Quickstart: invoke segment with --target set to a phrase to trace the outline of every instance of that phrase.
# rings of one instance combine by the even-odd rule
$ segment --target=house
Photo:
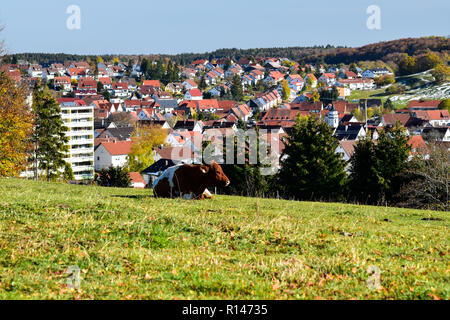
[[[129,91],[134,92],[137,90],[137,83],[135,79],[130,77],[123,77],[119,82],[123,83],[127,83]]]
[[[85,69],[83,68],[69,68],[67,71],[68,74],[71,78],[71,80],[77,80],[77,81],[81,78],[86,76],[87,74]]]
[[[198,89],[190,89],[185,93],[184,98],[186,100],[201,100],[203,99],[203,95],[201,91]]]
[[[195,78],[197,71],[195,69],[189,68],[185,68],[187,69],[184,69],[181,73],[182,76],[186,78],[191,79]]]
[[[378,76],[388,75],[392,75],[393,73],[386,68],[380,68],[376,69],[368,69],[363,72],[362,75],[363,78],[369,78],[373,79]]]
[[[278,71],[271,71],[264,80],[267,83],[276,84],[280,82],[284,79],[285,75]]]
[[[241,79],[242,85],[245,86],[250,86],[254,84],[255,84],[255,79],[253,78],[249,75],[243,75]]]
[[[99,77],[98,80],[101,84],[102,83],[104,89],[109,90],[113,89],[112,88],[112,81],[110,77]]]
[[[218,109],[219,111],[219,105],[217,100],[215,99],[204,99],[200,100],[196,100],[195,102],[196,108],[196,112],[204,112],[215,113]]]
[[[252,115],[253,114],[252,110],[246,105],[244,104],[233,107],[232,107],[230,111],[238,118],[242,120],[243,121],[247,122]]]
[[[331,73],[323,73],[319,78],[318,80],[327,86],[331,86],[335,85],[336,81],[336,77],[335,74]]]
[[[249,105],[249,107],[255,111],[259,110],[260,111],[265,111],[282,103],[282,99],[280,94],[277,90],[273,90],[269,92],[257,97],[257,99],[255,95],[255,99],[250,100]]]
[[[120,127],[118,128],[113,126],[113,127],[110,126],[99,134],[97,138],[108,138],[112,140],[113,139],[119,141],[131,141],[131,137],[134,130],[134,128],[132,127]]]
[[[422,134],[421,134],[424,139],[424,140],[429,141],[450,142],[450,127],[427,127],[423,129]]]
[[[35,78],[42,78],[43,74],[43,70],[41,66],[36,64],[30,64],[29,68],[28,69],[28,73],[30,77]]]
[[[183,89],[183,83],[173,82],[172,83],[168,83],[166,87],[165,86],[165,90],[173,94],[177,94],[182,93]]]
[[[313,88],[317,87],[318,80],[317,79],[314,75],[315,74],[309,73],[311,74],[307,74],[304,79],[305,83],[309,83],[311,84],[311,88]]]
[[[337,86],[341,86],[345,88],[348,88],[352,90],[372,90],[376,87],[375,83],[373,79],[361,79],[357,78],[355,79],[339,79],[336,83]]]
[[[219,75],[216,73],[212,71],[211,71],[207,73],[206,73],[205,77],[205,81],[208,85],[212,84],[216,84],[219,78]]]
[[[72,89],[71,82],[71,78],[67,76],[62,76],[64,77],[55,77],[54,80],[54,86],[56,90],[69,91],[73,90]]]
[[[344,99],[349,96],[351,95],[351,89],[347,87],[341,86],[335,88],[338,90],[339,96],[338,98],[340,99]]]
[[[198,84],[193,80],[192,79],[188,79],[184,81],[183,84],[184,89],[188,91],[193,89],[197,89],[198,88]]]
[[[201,163],[201,154],[195,154],[192,149],[188,146],[183,146],[179,147],[166,147],[162,149],[158,148],[155,149],[155,154],[153,158],[156,162],[162,159],[167,160],[171,160],[175,162],[186,164]]]
[[[81,78],[78,82],[78,90],[81,91],[92,91],[90,90],[97,92],[97,83],[93,78],[89,77],[83,77],[85,78]]]
[[[411,148],[410,155],[409,159],[411,159],[416,155],[420,155],[420,154],[424,155],[428,153],[428,150],[427,145],[421,135],[414,135],[409,138],[408,143],[408,144]]]
[[[355,140],[340,140],[335,152],[339,154],[342,154],[343,160],[349,162],[352,156],[353,156],[355,145],[356,147],[357,141]],[[349,167],[349,163],[346,169],[347,173],[349,171]]]
[[[431,126],[435,127],[444,126],[450,126],[450,121],[449,114],[448,110],[415,110],[414,113],[415,117],[429,122]]]
[[[410,120],[410,115],[408,114],[404,114],[396,113],[394,114],[386,114],[382,115],[380,124],[383,126],[395,126],[398,121],[402,126],[405,126],[408,121]]]
[[[344,71],[339,74],[340,79],[341,78],[348,79],[353,79],[357,78],[357,74],[352,71]]]
[[[335,136],[340,140],[358,140],[362,139],[366,137],[366,132],[364,128],[364,124],[360,123],[348,123],[344,125],[340,124],[336,129],[334,135]]]
[[[113,83],[112,86],[112,95],[116,97],[121,98],[128,97],[129,95],[128,83]]]
[[[203,124],[201,121],[189,120],[179,120],[181,121],[177,121],[173,128],[173,130],[178,131],[187,131],[200,132],[200,134],[203,130]]]
[[[240,75],[243,73],[243,69],[238,65],[233,65],[229,67],[227,71],[225,71],[225,78],[227,79],[231,79],[235,77],[235,75]]]
[[[159,89],[163,88],[162,87],[161,82],[158,80],[144,80],[142,85],[145,86],[151,87]]]
[[[156,112],[156,109],[150,108],[144,108],[136,111],[137,115],[140,120],[152,120]]]
[[[407,107],[410,110],[435,110],[439,109],[439,105],[441,102],[441,100],[410,100],[410,101]]]
[[[160,99],[156,98],[154,102],[150,105],[154,108],[159,112],[170,113],[171,113],[176,109],[178,108],[178,101],[175,99]]]
[[[6,75],[11,79],[18,83],[21,81],[21,74],[20,70],[13,70],[9,71],[6,71]]]
[[[98,171],[112,166],[115,167],[124,167],[126,164],[128,155],[131,151],[132,141],[120,141],[113,139],[109,142],[103,142],[99,144],[95,150],[94,154],[95,158],[95,170]]]
[[[146,183],[144,179],[140,173],[138,172],[129,172],[129,175],[131,186],[136,189],[145,189],[146,185]]]
[[[285,109],[277,108],[271,108],[265,114],[261,121],[262,124],[267,125],[273,126],[290,127],[295,124],[296,118],[300,110]]]
[[[264,79],[264,72],[260,70],[256,69],[252,70],[249,74],[254,80],[255,78],[255,83],[257,83],[259,81]]]

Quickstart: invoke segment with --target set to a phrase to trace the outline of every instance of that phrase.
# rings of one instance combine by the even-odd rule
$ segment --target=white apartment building
[[[64,124],[68,129],[66,135],[69,139],[69,154],[65,161],[71,164],[72,170],[74,174],[75,180],[79,181],[84,180],[92,180],[94,177],[94,111],[93,106],[86,105],[83,101],[74,99],[64,99],[65,101],[60,102],[62,117]]]

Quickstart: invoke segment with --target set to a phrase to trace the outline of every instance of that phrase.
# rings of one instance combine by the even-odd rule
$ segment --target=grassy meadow
[[[212,200],[194,201],[155,199],[148,190],[119,189],[80,186],[0,178],[0,299],[450,299],[448,213],[394,208],[219,196]],[[72,266],[80,268],[80,289],[69,288],[67,269]],[[379,276],[367,272],[379,269]]]

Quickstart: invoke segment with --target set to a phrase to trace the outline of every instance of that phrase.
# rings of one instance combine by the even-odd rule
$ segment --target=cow
[[[223,171],[220,165],[214,162],[209,165],[190,165],[184,164],[171,167],[165,170],[161,176],[153,183],[153,189],[155,197],[170,198],[180,197],[186,199],[203,199],[205,192],[209,193],[206,188],[211,187],[225,187],[229,185],[230,181]]]

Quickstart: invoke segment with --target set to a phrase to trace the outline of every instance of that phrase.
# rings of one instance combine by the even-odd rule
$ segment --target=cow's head
[[[229,185],[230,184],[230,180],[228,178],[224,173],[220,165],[214,161],[209,165],[203,165],[200,167],[201,173],[205,175],[206,179],[207,186],[214,187],[212,186],[219,187],[225,187]]]

